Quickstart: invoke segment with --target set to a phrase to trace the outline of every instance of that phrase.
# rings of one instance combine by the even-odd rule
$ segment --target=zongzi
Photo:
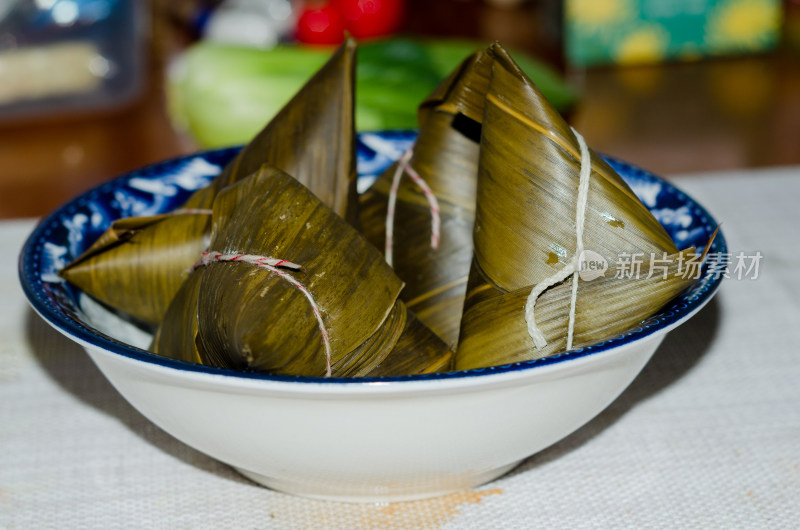
[[[402,284],[377,250],[352,227],[293,177],[275,168],[265,166],[251,176],[223,189],[214,201],[210,246],[212,257],[199,263],[171,304],[155,338],[154,351],[163,355],[214,366],[307,376],[340,376],[399,375],[449,368],[451,353],[446,345],[412,316],[398,297]]]
[[[349,39],[276,116],[224,169],[211,185],[194,193],[176,215],[126,219],[115,222],[107,233],[87,251],[59,272],[62,277],[106,304],[148,324],[159,324],[169,303],[184,281],[186,272],[204,249],[210,226],[209,210],[217,193],[226,186],[249,175],[266,163],[288,172],[305,184],[338,214],[356,223],[355,150],[355,135],[353,119],[354,93],[355,43]]]
[[[496,46],[482,124],[474,237],[475,251],[461,325],[461,335],[456,358],[456,369],[467,369],[538,358],[614,336],[648,317],[692,283],[674,266],[695,250],[679,252],[669,235],[611,167],[589,149],[580,135],[572,130],[504,51]],[[662,277],[598,278],[590,282],[579,280],[580,262],[585,248],[612,265],[625,253],[664,258],[673,264]]]
[[[478,51],[467,58],[419,107],[420,131],[413,149],[391,167],[360,197],[360,224],[366,238],[376,246],[383,249],[388,261],[406,285],[400,296],[420,319],[448,344],[456,344],[470,263],[472,259],[472,231],[474,218],[480,131],[484,100],[491,72],[492,48],[486,51]],[[399,180],[403,172],[407,172],[413,179]]]

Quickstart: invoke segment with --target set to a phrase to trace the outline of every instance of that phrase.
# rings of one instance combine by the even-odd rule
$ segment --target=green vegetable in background
[[[268,50],[201,42],[190,48],[171,70],[168,83],[169,111],[174,126],[187,132],[202,147],[214,147],[246,143],[254,136],[329,57],[331,52],[324,49],[287,45]],[[417,128],[416,107],[464,57],[483,45],[473,41],[418,40],[401,38],[362,44],[358,51],[356,122],[358,130]],[[564,111],[575,102],[575,93],[554,71],[535,59],[516,53],[519,63],[557,110]]]

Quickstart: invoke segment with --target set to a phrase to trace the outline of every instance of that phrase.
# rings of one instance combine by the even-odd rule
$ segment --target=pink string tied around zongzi
[[[286,269],[297,271],[303,269],[300,265],[287,260],[258,255],[227,253],[209,251],[201,253],[201,257],[194,265],[194,269],[217,262],[244,262],[268,270],[288,282],[300,291],[308,300],[318,324],[326,356],[326,377],[331,377],[331,363],[332,353],[329,335],[322,318],[321,310],[309,290],[300,282],[289,274]]]
[[[583,236],[591,172],[591,155],[588,147],[584,139],[576,130],[572,129],[580,149],[580,168],[576,210],[576,250],[574,255],[563,268],[534,286],[526,301],[525,314],[529,335],[533,339],[535,347],[540,350],[546,346],[547,342],[543,334],[536,324],[534,310],[537,299],[546,289],[572,276],[573,278],[571,295],[566,350],[572,349],[574,334],[577,294],[580,268],[579,261],[584,249]]]
[[[431,248],[435,250],[439,247],[440,235],[440,208],[435,195],[426,182],[410,164],[413,153],[413,145],[402,156],[398,161],[393,177],[389,195],[385,231],[386,235],[385,244],[385,258],[389,266],[393,264],[394,219],[396,210],[396,205],[400,182],[403,174],[407,173],[422,192],[428,202],[431,215]]]

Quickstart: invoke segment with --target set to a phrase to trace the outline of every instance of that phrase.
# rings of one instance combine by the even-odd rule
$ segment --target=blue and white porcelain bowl
[[[234,148],[177,158],[121,176],[78,197],[45,218],[28,239],[19,260],[21,284],[34,309],[57,330],[84,347],[101,371],[127,400],[154,423],[183,442],[229,465],[254,480],[275,489],[311,497],[349,501],[389,501],[418,499],[476,486],[502,475],[524,459],[567,436],[609,405],[641,370],[668,332],[687,320],[706,304],[720,285],[720,275],[706,272],[696,285],[657,314],[627,332],[596,345],[543,359],[483,369],[431,375],[360,379],[326,379],[267,375],[206,367],[163,358],[145,351],[151,336],[110,313],[58,277],[55,271],[78,255],[116,219],[125,216],[158,214],[178,206],[195,190],[207,184],[236,153]],[[682,248],[705,245],[717,224],[704,208],[678,189],[650,173],[619,161],[609,160]],[[358,167],[365,184],[389,165],[414,140],[414,132],[360,134]],[[720,233],[712,245],[712,253],[725,254],[725,240]]]

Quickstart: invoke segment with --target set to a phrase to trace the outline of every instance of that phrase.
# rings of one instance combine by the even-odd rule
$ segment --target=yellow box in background
[[[574,65],[621,64],[652,63],[667,60],[694,60],[702,57],[757,52],[773,48],[779,40],[782,13],[781,0],[565,0],[564,18],[567,61]]]

